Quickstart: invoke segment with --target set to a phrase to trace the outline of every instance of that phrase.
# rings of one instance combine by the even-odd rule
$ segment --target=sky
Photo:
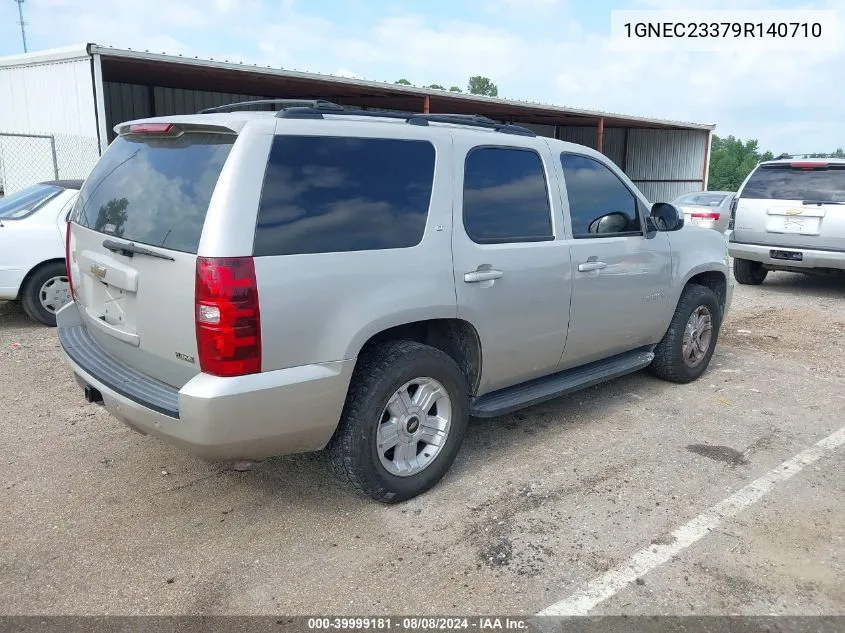
[[[428,0],[173,0],[156,8],[146,0],[24,0],[29,51],[93,42],[117,47],[219,59],[391,82],[404,77],[416,85],[465,86],[470,75],[485,75],[497,84],[501,97],[658,118],[717,124],[716,134],[758,139],[760,147],[778,153],[828,152],[845,145],[845,117],[841,116],[845,95],[845,43],[828,52],[615,52],[610,49],[610,10],[687,8],[689,0]],[[838,9],[840,41],[845,40],[845,0],[696,0],[696,9]],[[16,2],[0,0],[0,56],[22,53]]]

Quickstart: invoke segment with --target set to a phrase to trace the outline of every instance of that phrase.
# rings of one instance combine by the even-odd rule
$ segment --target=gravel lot
[[[267,460],[249,473],[198,460],[166,444],[128,430],[95,405],[87,405],[61,358],[54,331],[32,324],[17,305],[0,302],[0,431],[3,437],[0,483],[0,614],[190,614],[535,613],[573,595],[641,550],[673,542],[670,532],[843,426],[845,361],[845,281],[777,273],[759,288],[739,287],[710,370],[699,382],[679,387],[639,374],[500,419],[473,422],[454,468],[434,491],[402,505],[386,507],[355,496],[333,480],[321,454]],[[598,604],[592,614],[845,614],[845,447],[840,446],[773,488],[763,498]]]

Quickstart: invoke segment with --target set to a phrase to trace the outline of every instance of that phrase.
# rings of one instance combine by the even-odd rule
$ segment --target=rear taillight
[[[68,219],[66,227],[65,248],[66,271],[71,297],[75,302],[75,294],[72,275],[71,257],[70,246],[72,222]]]
[[[237,376],[256,373],[261,371],[261,333],[259,303],[254,264],[252,257],[226,258],[208,258],[198,257],[196,265],[195,304],[195,316],[199,363],[203,372],[219,376]]]
[[[707,220],[718,221],[720,216],[719,212],[692,212],[690,217],[694,220]]]

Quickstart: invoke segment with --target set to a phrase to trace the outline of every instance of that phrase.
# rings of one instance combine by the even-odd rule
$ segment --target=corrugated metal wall
[[[670,201],[681,194],[691,191],[699,191],[703,189],[704,164],[708,134],[707,130],[664,130],[631,128],[629,134],[625,171],[648,199],[655,201]]]
[[[605,127],[603,138],[603,153],[621,168],[651,201],[669,201],[684,193],[702,190],[706,147],[709,132],[705,130],[668,130],[645,128],[633,128]],[[597,144],[597,126],[558,126],[556,134],[554,126],[541,126],[522,123],[516,123],[534,131],[538,134],[594,148]]]
[[[16,65],[0,65],[0,188],[8,194],[38,181],[57,177],[66,178],[86,175],[99,156],[91,58],[85,57]]]
[[[16,66],[0,66],[0,131],[36,134],[66,134],[97,138],[97,131],[91,63],[90,57],[75,60]]]
[[[153,87],[113,82],[104,82],[104,87],[107,116],[107,124],[110,142],[114,137],[113,127],[125,121],[153,116],[164,116],[178,114],[193,114],[203,109],[235,102],[261,99],[266,97],[228,93],[193,90],[157,86]]]

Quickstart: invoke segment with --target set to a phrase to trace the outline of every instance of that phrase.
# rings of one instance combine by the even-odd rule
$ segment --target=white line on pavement
[[[645,574],[665,563],[680,552],[701,539],[725,520],[758,501],[773,489],[776,483],[787,480],[818,460],[827,453],[845,445],[845,426],[765,474],[672,532],[674,542],[664,545],[652,545],[634,554],[622,565],[594,579],[578,592],[542,610],[538,615],[545,616],[568,616],[585,615],[596,606]]]

